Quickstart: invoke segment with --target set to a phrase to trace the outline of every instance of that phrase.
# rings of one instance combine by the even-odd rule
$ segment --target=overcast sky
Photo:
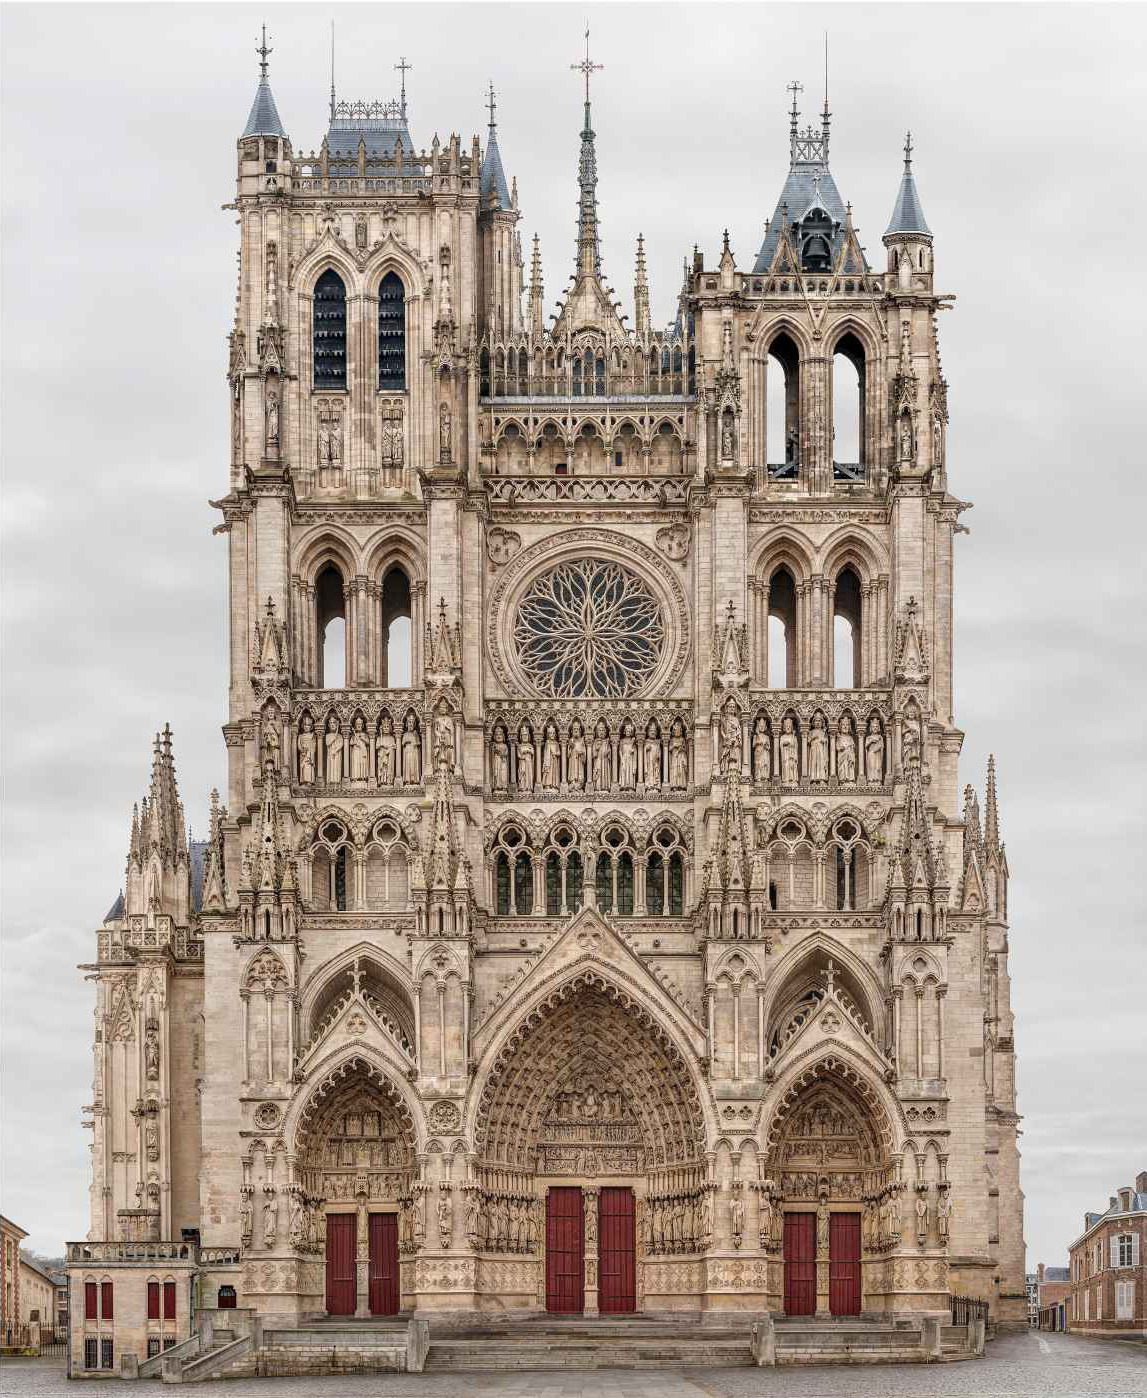
[[[1147,1165],[1144,1083],[1144,485],[1143,441],[1144,9],[1132,6],[657,6],[592,6],[604,269],[630,309],[635,235],[644,231],[657,321],[672,315],[682,260],[696,241],[715,262],[725,225],[740,266],[751,263],[787,170],[786,83],[804,81],[806,115],[820,108],[823,29],[831,31],[832,172],[877,267],[899,177],[905,127],[914,131],[918,188],[935,240],[937,289],[959,294],[955,311],[941,317],[943,366],[951,385],[950,488],[975,505],[956,544],[957,721],[966,732],[961,774],[981,787],[989,750],[997,754],[1012,891],[1011,952],[1029,1263],[1062,1263],[1084,1215]],[[227,491],[226,339],[235,295],[234,150],[256,87],[258,23],[272,31],[272,90],[296,150],[318,147],[326,126],[329,18],[336,18],[340,96],[386,99],[405,54],[413,141],[484,132],[484,87],[495,80],[503,161],[519,183],[523,241],[540,232],[550,310],[573,265],[580,88],[568,66],[580,58],[586,6],[7,6],[3,6],[3,1150],[1,1206],[44,1252],[87,1233],[89,1154],[79,1109],[91,1100],[93,991],[76,966],[95,957],[95,931],[122,882],[131,808],[147,786],[152,732],[170,720],[188,820],[203,833],[210,786],[224,782],[226,544],[206,501]]]

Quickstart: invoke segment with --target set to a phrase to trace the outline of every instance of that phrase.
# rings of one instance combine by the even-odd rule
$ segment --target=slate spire
[[[265,136],[286,138],[287,134],[282,125],[268,79],[268,56],[273,51],[267,44],[266,25],[262,29],[262,41],[256,51],[260,56],[260,77],[254,100],[242,137]]]
[[[931,239],[931,232],[926,222],[920,202],[912,171],[912,137],[908,131],[904,148],[904,169],[892,216],[884,237],[895,234],[913,234]]]

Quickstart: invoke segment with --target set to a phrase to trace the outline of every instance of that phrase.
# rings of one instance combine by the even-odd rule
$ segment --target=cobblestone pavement
[[[1025,1334],[992,1341],[984,1360],[938,1365],[660,1371],[589,1371],[440,1374],[220,1381],[198,1386],[214,1398],[409,1398],[1147,1398],[1147,1345],[1083,1339],[1061,1334]],[[74,1398],[86,1390],[65,1380],[62,1366],[54,1361],[6,1360],[0,1367],[0,1393],[5,1398]],[[142,1396],[157,1390],[155,1385],[104,1380],[94,1393]]]

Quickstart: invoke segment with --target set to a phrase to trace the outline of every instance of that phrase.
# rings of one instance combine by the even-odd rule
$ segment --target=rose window
[[[513,634],[521,666],[535,686],[546,695],[555,698],[591,697],[618,698],[636,693],[650,677],[661,660],[667,635],[661,606],[639,575],[619,564],[588,558],[561,563],[534,580],[521,598]]]

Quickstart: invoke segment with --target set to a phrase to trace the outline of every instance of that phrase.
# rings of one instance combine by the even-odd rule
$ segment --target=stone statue
[[[343,779],[344,751],[345,742],[335,715],[331,714],[328,719],[326,732],[324,738],[326,757],[326,781],[328,785],[336,785],[341,783]]]
[[[745,1217],[745,1207],[740,1188],[734,1190],[730,1204],[730,1222],[734,1247],[741,1248]]]
[[[277,724],[277,717],[269,714],[263,723],[263,764],[264,770],[269,764],[274,773],[278,772],[280,764],[280,741]]]
[[[452,1241],[452,1188],[448,1185],[440,1186],[436,1209],[440,1245],[443,1250],[449,1249]]]
[[[263,1207],[263,1244],[266,1249],[273,1249],[276,1241],[278,1224],[278,1197],[272,1189],[268,1194]]]
[[[624,790],[635,790],[637,783],[637,745],[634,724],[627,719],[623,724],[618,746],[618,787]]]
[[[843,783],[854,783],[856,779],[857,763],[857,744],[852,719],[846,714],[840,719],[840,727],[837,739],[837,777]]]
[[[156,1162],[159,1158],[159,1139],[158,1126],[154,1120],[149,1120],[145,1128],[145,1146],[147,1161]]]
[[[491,743],[491,770],[492,786],[495,791],[505,791],[509,788],[510,765],[510,750],[504,726],[499,724],[495,726]]]
[[[817,1209],[817,1244],[818,1252],[827,1252],[829,1245],[829,1211],[827,1203],[822,1200]]]
[[[587,1191],[585,1195],[585,1209],[584,1213],[585,1251],[587,1255],[593,1255],[596,1251],[598,1231],[598,1197],[596,1191]]]
[[[583,727],[580,721],[575,719],[571,726],[567,758],[567,773],[568,785],[571,790],[584,790],[587,776],[587,744]]]
[[[277,446],[279,442],[280,418],[279,398],[273,389],[267,395],[266,416],[266,440],[268,446]]]
[[[701,1249],[708,1248],[712,1240],[712,1201],[710,1191],[706,1188],[702,1194],[700,1208],[699,1231],[698,1243]]]
[[[780,778],[784,785],[796,785],[799,780],[799,741],[794,728],[794,719],[790,716],[785,716],[782,722],[782,731],[779,741]]]
[[[303,1205],[297,1193],[292,1193],[289,1198],[288,1219],[288,1237],[290,1246],[296,1250],[302,1249],[305,1242],[305,1229]]]
[[[434,763],[436,770],[453,771],[455,752],[455,735],[454,720],[447,707],[443,704],[436,712],[434,720]]]
[[[342,464],[342,433],[341,420],[340,416],[334,416],[330,422],[329,437],[329,453],[332,466],[338,466]]]
[[[302,727],[297,739],[298,767],[298,778],[301,785],[313,784],[315,780],[317,752],[317,738],[314,731],[312,717],[308,714],[303,714]]]
[[[730,698],[726,703],[722,712],[720,723],[720,743],[719,764],[721,772],[728,774],[739,773],[741,764],[741,747],[742,739],[740,718],[736,702]]]
[[[825,718],[819,711],[813,715],[808,745],[809,777],[810,781],[816,783],[827,782],[829,774],[829,742]]]
[[[722,430],[721,439],[722,459],[727,460],[731,460],[734,455],[734,433],[731,424],[726,423]]]
[[[468,1188],[466,1196],[465,1227],[467,1239],[470,1246],[475,1249],[479,1248],[480,1238],[480,1196],[477,1188]]]
[[[543,789],[554,791],[559,790],[561,785],[561,744],[557,727],[550,721],[545,727],[542,751],[542,768],[541,772]]]
[[[755,722],[752,740],[752,772],[754,781],[761,783],[768,781],[771,776],[771,745],[766,718],[758,717]]]
[[[370,776],[370,741],[365,728],[365,721],[361,715],[357,715],[354,720],[350,744],[350,776],[352,781],[368,781]]]
[[[421,736],[418,729],[417,719],[413,713],[409,713],[406,718],[401,741],[402,761],[402,780],[404,785],[421,785],[422,769]]]
[[[950,1223],[953,1211],[953,1202],[949,1191],[944,1190],[940,1195],[937,1207],[937,1219],[938,1235],[941,1242],[946,1243],[949,1237]]]
[[[651,719],[648,724],[642,752],[643,783],[646,789],[661,788],[661,746],[659,730],[656,721]]]
[[[917,1231],[919,1243],[923,1244],[927,1236],[929,1220],[929,1207],[925,1194],[917,1194],[915,1209],[917,1220]]]
[[[523,723],[519,731],[518,746],[518,779],[517,784],[519,791],[532,792],[536,784],[536,752],[532,731],[528,723]]]
[[[449,407],[444,403],[440,406],[439,419],[439,443],[440,449],[439,456],[440,462],[445,464],[451,462],[452,419]]]
[[[379,786],[388,787],[396,785],[397,741],[394,732],[393,721],[389,714],[384,714],[381,719],[379,732],[375,740],[377,782]]]
[[[913,434],[910,416],[906,413],[901,416],[900,437],[900,456],[902,461],[911,461],[913,454]]]
[[[145,1039],[144,1052],[146,1073],[147,1079],[159,1079],[160,1054],[159,1037],[156,1029],[148,1028]]]
[[[772,1192],[772,1182],[767,1180],[759,1193],[759,1218],[758,1222],[759,1246],[763,1251],[768,1248],[773,1239],[774,1231],[774,1218],[776,1207]]]
[[[249,1243],[253,1224],[253,1210],[252,1203],[249,1193],[245,1191],[241,1194],[239,1211],[241,1240],[245,1246]]]
[[[672,790],[688,790],[688,751],[684,725],[681,719],[675,719],[672,725],[669,747],[669,783]]]
[[[942,461],[942,426],[940,418],[933,418],[933,465],[936,466],[940,465]]]
[[[607,726],[604,720],[599,720],[596,725],[592,746],[591,765],[592,788],[596,791],[603,792],[611,790],[613,784],[612,767],[612,749]]]
[[[903,765],[905,769],[919,765],[920,757],[920,738],[915,722],[909,718],[905,723],[902,742]]]
[[[316,439],[317,461],[320,468],[328,464],[330,460],[330,433],[328,424],[325,419],[319,419]]]
[[[867,733],[865,739],[865,776],[868,783],[877,784],[883,783],[884,769],[884,739],[880,729],[879,719],[875,716],[869,718]]]

